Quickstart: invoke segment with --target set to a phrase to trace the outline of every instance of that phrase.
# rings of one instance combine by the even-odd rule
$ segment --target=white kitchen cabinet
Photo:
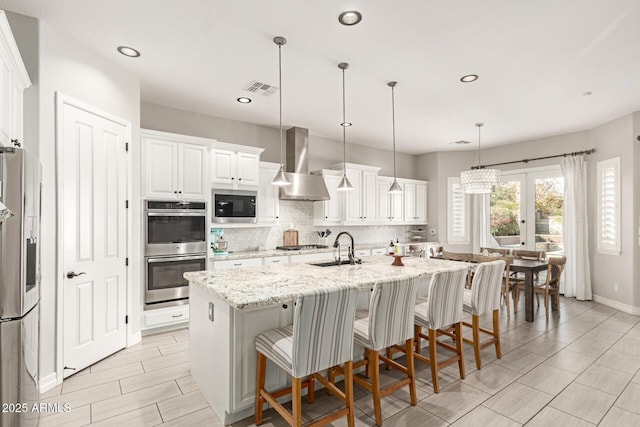
[[[371,255],[384,255],[388,253],[388,249],[385,247],[381,248],[375,248],[371,250]]]
[[[143,156],[143,165],[144,193],[146,198],[164,199],[201,200],[208,200],[207,163],[207,145],[211,140],[142,129],[141,133]],[[185,141],[193,141],[198,143],[193,144]]]
[[[272,265],[287,264],[289,261],[289,257],[285,255],[283,256],[278,256],[264,257],[263,259],[263,263],[265,266]]]
[[[414,224],[427,224],[427,183],[423,181],[406,180],[402,180],[404,196],[404,215],[405,223]]]
[[[189,304],[184,304],[184,305],[148,310],[143,311],[141,329],[143,330],[178,325],[189,321]]]
[[[28,75],[9,25],[4,11],[0,10],[0,145],[12,146],[16,143],[23,144],[23,93],[25,89],[32,85]]]
[[[378,221],[384,223],[404,223],[404,216],[403,193],[389,193],[388,191],[393,179],[386,177],[378,177],[377,183],[378,195]]]
[[[334,251],[330,251],[328,252],[315,253],[309,254],[291,255],[289,258],[290,263],[311,263],[318,262],[331,261],[335,259]]]
[[[260,167],[260,153],[264,150],[256,148],[223,143],[216,143],[211,151],[211,183],[213,188],[233,189],[254,188],[259,185]]]
[[[260,162],[258,200],[258,223],[277,223],[279,220],[279,187],[272,184],[272,181],[281,166],[275,163]]]
[[[344,196],[337,189],[342,176],[339,172],[331,170],[322,170],[321,172],[328,190],[330,200],[314,202],[314,225],[318,226],[329,225],[334,225],[344,221]]]
[[[376,187],[378,172],[381,168],[347,163],[346,172],[348,178],[353,186],[353,190],[345,192],[345,202],[344,206],[345,212],[344,217],[346,223],[351,223],[355,224],[364,223],[372,223],[377,221]],[[342,170],[343,164],[337,164],[331,167],[337,170]]]
[[[262,265],[262,258],[247,258],[245,259],[223,260],[214,260],[212,264],[214,270],[221,270],[237,268],[253,267],[257,267]]]

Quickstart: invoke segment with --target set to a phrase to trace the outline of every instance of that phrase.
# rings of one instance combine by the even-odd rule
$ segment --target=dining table
[[[525,287],[524,291],[525,297],[525,320],[529,322],[534,322],[534,277],[536,273],[547,270],[548,266],[548,260],[538,260],[530,259],[514,258],[512,263],[510,266],[510,272],[514,272],[523,273],[525,277],[524,283]],[[557,310],[557,305],[554,299],[552,297],[552,310]],[[441,255],[438,255],[430,257],[434,259],[446,259]]]

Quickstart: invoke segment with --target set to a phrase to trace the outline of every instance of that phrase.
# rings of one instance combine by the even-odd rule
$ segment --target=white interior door
[[[126,346],[126,284],[127,216],[125,206],[127,173],[125,143],[127,127],[63,102],[62,134],[60,134],[61,154],[59,165],[62,177],[63,249],[63,318],[64,344],[63,349],[64,377],[69,376]]]

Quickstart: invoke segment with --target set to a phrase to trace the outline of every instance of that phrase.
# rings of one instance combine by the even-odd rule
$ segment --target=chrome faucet
[[[338,264],[340,264],[340,245],[339,240],[342,235],[346,235],[350,238],[351,242],[351,246],[348,247],[348,254],[349,264],[353,265],[357,263],[358,265],[362,262],[360,259],[355,257],[354,252],[354,238],[349,232],[343,231],[337,235],[333,245],[334,248],[338,248]]]

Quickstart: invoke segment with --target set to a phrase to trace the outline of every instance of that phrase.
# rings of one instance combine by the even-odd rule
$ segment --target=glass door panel
[[[528,174],[528,186],[533,196],[533,208],[529,214],[528,222],[533,225],[528,230],[528,241],[535,243],[530,249],[543,250],[548,254],[562,255],[564,251],[563,226],[564,180],[559,171],[545,171]]]
[[[526,188],[525,184],[526,175],[522,174],[514,174],[510,175],[503,175],[501,184],[497,186],[490,198],[490,221],[489,230],[492,237],[491,242],[491,247],[497,247],[517,249],[523,248],[526,243],[526,229],[523,220],[525,218],[526,206]]]

